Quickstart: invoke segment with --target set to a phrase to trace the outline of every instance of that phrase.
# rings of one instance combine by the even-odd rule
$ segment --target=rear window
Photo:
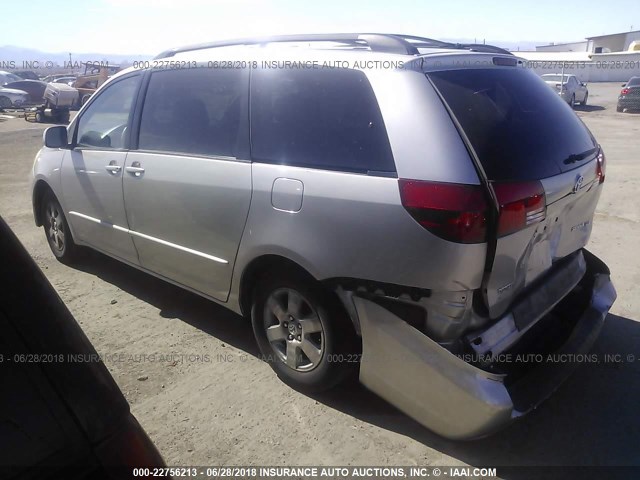
[[[546,81],[566,82],[567,81],[569,77],[565,75],[566,76],[558,75],[550,75],[546,74],[548,75],[542,75],[542,79]]]
[[[627,84],[627,86],[640,86],[640,77],[632,77]]]
[[[257,70],[253,72],[251,98],[251,125],[252,157],[254,161],[363,173],[386,172],[396,172],[382,116],[372,89],[363,72],[354,70],[304,70],[278,69],[274,70]]]
[[[592,157],[597,146],[589,131],[565,102],[534,73],[524,69],[492,68],[442,71],[428,74],[457,119],[477,154],[489,180],[529,180],[549,177],[577,167]]]

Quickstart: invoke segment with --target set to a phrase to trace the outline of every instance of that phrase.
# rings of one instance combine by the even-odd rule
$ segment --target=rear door
[[[128,154],[124,171],[124,197],[130,230],[142,266],[166,278],[220,300],[226,301],[230,286],[232,270],[248,212],[251,195],[251,164],[249,160],[248,125],[248,70],[199,69],[159,70],[151,72],[141,113],[137,148]]]
[[[430,78],[455,116],[477,160],[479,169],[486,180],[498,209],[492,221],[484,286],[484,297],[491,317],[496,319],[506,311],[515,298],[563,258],[585,246],[589,237],[603,174],[598,176],[598,162],[599,147],[586,127],[574,113],[539,77],[521,67],[495,67],[483,69],[462,69],[428,73]]]

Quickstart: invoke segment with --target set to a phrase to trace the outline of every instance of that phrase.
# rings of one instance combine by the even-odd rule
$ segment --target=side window
[[[275,70],[255,70],[252,77],[251,98],[251,126],[252,156],[255,161],[355,172],[395,172],[395,167],[381,113],[372,89],[364,73],[356,70],[295,70],[279,69]]]
[[[203,155],[237,157],[237,150],[243,92],[246,99],[247,85],[247,73],[240,69],[203,69],[162,70],[152,73],[143,108],[140,128],[138,148],[142,150],[159,151]]]
[[[115,82],[105,88],[83,113],[78,123],[77,136],[77,146],[84,147],[92,147],[104,149],[119,149],[124,148],[124,140],[129,119],[140,80],[140,75],[135,75]]]

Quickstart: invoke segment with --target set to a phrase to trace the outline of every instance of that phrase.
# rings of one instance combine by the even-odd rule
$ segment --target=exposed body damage
[[[526,359],[527,347],[541,337],[552,336],[544,341],[549,351],[534,353],[548,355],[565,355],[565,359],[587,352],[597,337],[609,309],[616,297],[607,266],[589,252],[581,250],[572,258],[575,264],[568,275],[572,279],[576,271],[580,278],[560,301],[556,302],[522,328],[512,337],[515,341],[502,343],[500,350],[501,357],[489,354],[487,350],[473,344],[474,334],[466,338],[466,349],[456,354],[376,301],[376,295],[357,291],[350,294],[358,317],[363,346],[360,379],[363,384],[436,433],[454,439],[469,439],[487,435],[533,408],[549,396],[578,365],[577,361],[534,363],[516,360],[517,353]],[[485,333],[512,320],[517,307],[492,325]],[[543,283],[530,298],[538,299],[549,294]],[[524,335],[537,325],[544,326],[529,338]],[[427,308],[425,316],[432,312],[437,319],[437,310]],[[505,355],[511,353],[511,362],[504,362]]]

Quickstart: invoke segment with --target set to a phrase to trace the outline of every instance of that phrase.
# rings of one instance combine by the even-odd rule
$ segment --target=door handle
[[[105,166],[105,169],[110,173],[114,175],[120,172],[122,168],[121,166],[117,164],[115,160],[113,160],[109,163],[110,164]]]
[[[136,161],[135,161],[129,166],[125,167],[125,170],[133,175],[137,177],[140,177],[145,171],[145,169],[140,166],[140,162]]]

